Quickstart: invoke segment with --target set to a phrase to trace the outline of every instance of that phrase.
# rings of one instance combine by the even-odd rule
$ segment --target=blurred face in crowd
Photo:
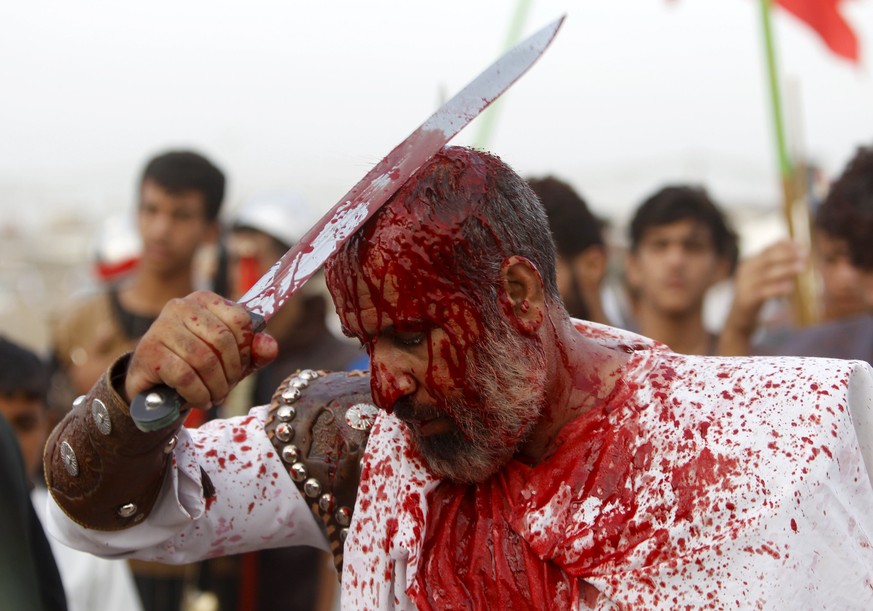
[[[815,239],[815,257],[822,284],[823,314],[826,321],[854,316],[873,311],[873,303],[868,303],[866,294],[869,282],[865,282],[865,273],[851,263],[848,242],[832,236],[823,230],[818,230]]]
[[[627,261],[627,275],[629,284],[636,294],[639,306],[653,309],[663,315],[672,316],[681,316],[701,308],[707,289],[726,276],[729,264],[718,257],[709,228],[703,224],[689,219],[650,227],[643,234],[636,251],[629,254]]]
[[[200,245],[217,239],[218,223],[207,219],[204,195],[198,190],[188,190],[172,194],[156,182],[147,178],[142,182],[138,212],[138,227],[144,244],[140,266],[160,275],[172,275],[188,271]]]
[[[11,396],[0,395],[0,411],[16,433],[23,457],[27,473],[31,478],[35,476],[41,463],[43,447],[48,434],[48,417],[46,407],[40,399],[27,396],[22,393],[17,393]]]

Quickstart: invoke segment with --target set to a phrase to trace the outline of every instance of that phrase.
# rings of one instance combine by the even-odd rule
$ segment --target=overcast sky
[[[323,211],[435,109],[501,54],[516,0],[367,1],[295,2],[291,0],[153,0],[137,2],[31,0],[2,3],[0,15],[0,211],[39,224],[49,208],[94,219],[132,204],[136,177],[146,157],[168,147],[194,147],[214,158],[230,176],[229,206],[262,189],[295,188]],[[725,205],[776,203],[779,195],[757,0],[533,0],[524,26],[526,35],[566,12],[566,24],[542,60],[503,97],[496,120],[496,132],[488,147],[526,176],[553,173],[573,183],[602,215],[620,217],[659,184],[686,179],[705,183]],[[808,27],[778,10],[774,22],[789,128],[797,146],[831,172],[837,172],[860,143],[873,143],[873,1],[847,0],[845,13],[862,40],[860,68],[833,56]],[[475,123],[454,140],[471,145],[478,131]]]

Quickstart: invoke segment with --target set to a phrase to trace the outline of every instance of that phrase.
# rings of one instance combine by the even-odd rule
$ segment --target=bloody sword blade
[[[272,267],[239,301],[250,313],[255,331],[260,331],[272,316],[341,246],[355,232],[414,174],[416,170],[505,91],[535,63],[552,41],[563,21],[562,16],[511,49],[439,109],[374,167],[291,248]],[[130,413],[137,427],[144,431],[158,430],[175,422],[186,409],[183,399],[167,385],[159,385],[135,397],[131,404]]]
[[[239,301],[251,312],[268,320],[341,246],[357,230],[412,176],[417,169],[527,71],[546,49],[563,21],[561,17],[514,47],[447,102],[374,167],[315,224]]]

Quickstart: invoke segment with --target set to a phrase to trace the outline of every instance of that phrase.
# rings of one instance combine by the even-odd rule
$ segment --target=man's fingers
[[[187,318],[183,323],[190,333],[179,337],[180,345],[173,347],[174,352],[185,359],[211,389],[232,386],[243,376],[248,363],[250,350],[248,344],[240,346],[233,330],[227,326],[224,320],[210,310],[204,309],[199,315]],[[222,391],[226,394],[227,388]]]
[[[124,389],[129,399],[155,385],[163,383],[177,390],[182,397],[195,406],[207,406],[223,400],[229,391],[250,368],[252,332],[250,319],[245,309],[212,293],[199,292],[185,298],[171,300],[139,343],[132,359]]]
[[[206,409],[212,406],[215,401],[215,393],[207,384],[198,372],[184,359],[180,356],[168,351],[164,356],[162,368],[162,382],[176,391],[186,403],[194,407]]]
[[[251,367],[251,345],[254,336],[251,319],[245,308],[234,302],[222,298],[212,293],[200,292],[193,295],[208,313],[201,319],[187,321],[189,325],[198,336],[216,341],[216,353],[224,357],[233,354],[235,358],[223,364],[230,380],[237,380]]]
[[[197,292],[185,298],[171,300],[139,343],[131,361],[124,389],[128,399],[158,384],[165,384],[175,389],[186,402],[198,407],[207,407],[222,401],[237,382],[252,369],[262,366],[275,358],[278,350],[274,339],[264,334],[254,334],[248,312],[241,306],[208,292]]]
[[[252,359],[254,368],[260,368],[272,361],[278,356],[278,345],[275,339],[271,336],[265,333],[257,333],[252,342]]]

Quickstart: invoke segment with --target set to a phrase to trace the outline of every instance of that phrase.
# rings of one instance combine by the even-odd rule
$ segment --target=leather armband
[[[118,358],[88,393],[75,399],[71,410],[52,432],[45,447],[44,461],[47,486],[55,501],[72,520],[86,528],[111,531],[128,528],[142,521],[150,512],[161,489],[166,470],[183,418],[165,429],[146,433],[137,429],[129,414],[129,407],[116,390],[123,385],[130,354]]]
[[[372,403],[370,391],[370,377],[368,372],[339,372],[331,373],[304,370],[284,380],[273,396],[271,407],[265,426],[267,434],[287,469],[328,538],[338,573],[341,579],[343,547],[354,508],[361,472],[361,463],[369,433],[378,410]]]

